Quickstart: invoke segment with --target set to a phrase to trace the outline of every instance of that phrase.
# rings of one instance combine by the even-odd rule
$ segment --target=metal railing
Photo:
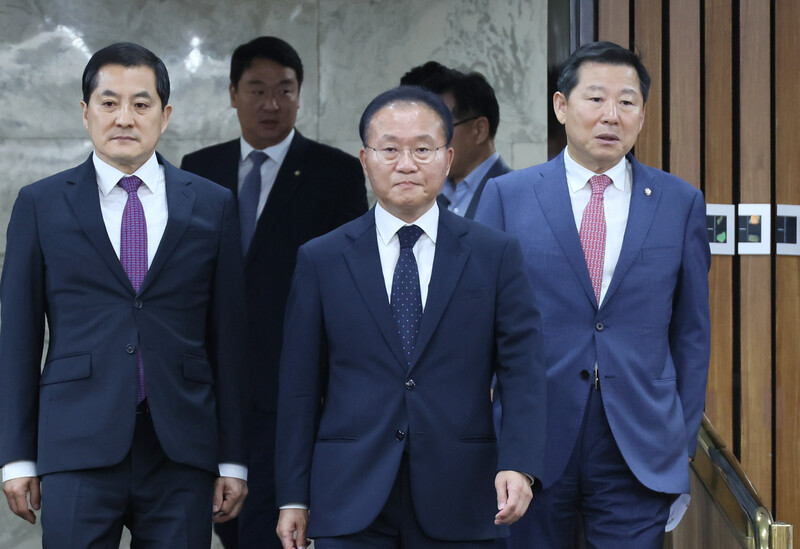
[[[792,525],[774,521],[769,509],[763,503],[738,462],[708,419],[704,416],[698,439],[697,453],[691,467],[692,473],[692,502],[683,520],[676,530],[669,535],[664,546],[668,549],[693,549],[697,547],[731,549],[735,546],[745,549],[792,549]]]

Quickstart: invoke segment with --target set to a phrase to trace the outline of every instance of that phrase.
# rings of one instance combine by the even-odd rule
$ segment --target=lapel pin
[[[646,196],[650,196],[652,194],[652,190],[650,188],[646,188],[645,187],[644,192]]]
[[[296,177],[300,176],[301,172],[300,170],[296,170],[294,173],[295,178]]]

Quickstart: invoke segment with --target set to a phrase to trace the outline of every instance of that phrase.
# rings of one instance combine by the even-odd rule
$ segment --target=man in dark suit
[[[247,503],[236,520],[215,526],[227,549],[280,547],[274,533],[278,512],[275,502],[274,471],[274,441],[277,385],[284,312],[298,247],[310,239],[323,234],[364,213],[367,208],[363,171],[357,159],[339,150],[305,138],[294,128],[303,78],[303,67],[297,52],[287,43],[275,37],[261,37],[236,48],[231,61],[230,101],[237,113],[242,133],[241,138],[197,151],[184,157],[181,167],[230,188],[238,200],[245,252],[245,279],[248,313],[248,352],[250,400],[247,415],[249,447],[249,494]],[[254,159],[259,155],[264,162],[254,166]]]
[[[643,124],[650,79],[637,55],[613,43],[601,42],[580,46],[564,64],[553,101],[557,119],[566,127],[567,149],[551,161],[488,182],[476,219],[519,237],[535,294],[543,316],[549,402],[544,487],[534,503],[532,513],[513,528],[506,547],[572,547],[578,517],[582,517],[587,547],[661,548],[670,507],[677,494],[689,492],[689,460],[694,454],[704,403],[710,347],[708,290],[709,250],[705,230],[705,207],[701,192],[679,178],[639,163],[630,153]]]
[[[237,214],[233,194],[211,182],[171,166],[154,150],[170,116],[168,73],[162,61],[140,45],[119,42],[101,50],[91,58],[83,74],[83,119],[95,151],[84,164],[22,188],[15,204],[7,234],[7,246],[0,290],[3,323],[0,332],[0,451],[6,497],[13,512],[31,522],[41,503],[44,548],[117,547],[123,525],[130,529],[135,544],[166,548],[210,546],[212,513],[217,521],[235,517],[247,492],[242,401],[244,295]],[[44,367],[40,374],[45,322],[51,335]]]
[[[438,95],[414,86],[392,89],[373,100],[362,115],[359,132],[364,145],[359,156],[379,202],[371,212],[301,247],[287,311],[280,379],[276,457],[278,503],[282,506],[278,529],[284,548],[305,547],[307,527],[318,549],[361,547],[487,547],[524,513],[532,495],[531,484],[540,471],[545,407],[539,317],[516,240],[450,213],[435,202],[452,161],[452,115]],[[510,388],[504,394],[507,417],[502,437],[495,438],[489,390],[494,372]]]
[[[476,72],[466,74],[431,61],[408,71],[401,79],[401,85],[418,85],[440,95],[452,112],[454,119],[454,133],[451,145],[455,152],[450,173],[439,197],[440,203],[453,213],[473,219],[484,188],[488,180],[510,172],[510,168],[496,150],[494,142],[500,119],[498,102],[493,89],[484,76]]]

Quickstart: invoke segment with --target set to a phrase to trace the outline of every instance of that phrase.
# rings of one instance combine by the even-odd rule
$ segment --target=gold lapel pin
[[[645,187],[644,192],[646,196],[650,196],[652,193],[651,189],[650,188],[646,188]]]
[[[296,177],[300,176],[301,173],[300,170],[296,170],[294,173],[295,178]]]

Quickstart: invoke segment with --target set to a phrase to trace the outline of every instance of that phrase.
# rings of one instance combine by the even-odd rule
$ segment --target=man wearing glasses
[[[476,72],[467,74],[446,67],[434,61],[413,68],[401,78],[401,85],[418,85],[432,91],[441,97],[454,115],[454,131],[451,146],[455,151],[449,174],[439,197],[440,203],[450,211],[473,220],[482,193],[487,181],[512,171],[496,150],[494,141],[500,121],[499,107],[494,90],[482,74]]]
[[[317,549],[369,547],[489,548],[526,510],[542,466],[545,403],[540,319],[516,240],[449,212],[435,203],[452,163],[453,116],[439,96],[416,87],[400,87],[381,94],[368,105],[360,121],[361,161],[378,201],[373,211],[301,247],[289,299],[280,372],[276,458],[277,502],[282,508],[277,530],[285,549],[307,546],[307,535],[314,538]],[[503,395],[507,415],[500,440],[495,437],[489,389],[493,373],[509,388]]]

